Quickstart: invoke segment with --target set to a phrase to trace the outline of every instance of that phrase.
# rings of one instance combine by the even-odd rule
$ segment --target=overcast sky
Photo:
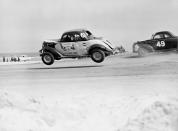
[[[0,53],[11,52],[38,52],[42,45],[42,41],[46,39],[50,39],[59,38],[64,31],[72,29],[81,28],[86,28],[90,30],[97,36],[102,36],[108,39],[115,45],[123,45],[126,49],[130,50],[132,46],[133,42],[150,38],[152,34],[157,31],[166,30],[172,31],[174,34],[178,35],[178,0],[0,0],[0,46]]]

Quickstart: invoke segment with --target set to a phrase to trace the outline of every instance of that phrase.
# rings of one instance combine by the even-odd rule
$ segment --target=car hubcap
[[[102,57],[101,53],[97,52],[96,52],[93,54],[93,58],[96,60],[100,60]]]
[[[44,57],[44,61],[47,63],[51,62],[51,57],[49,55],[45,55]]]

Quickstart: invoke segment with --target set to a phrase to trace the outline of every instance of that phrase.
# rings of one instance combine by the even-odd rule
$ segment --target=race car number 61
[[[158,47],[164,47],[165,46],[165,42],[163,41],[158,41],[156,45]]]

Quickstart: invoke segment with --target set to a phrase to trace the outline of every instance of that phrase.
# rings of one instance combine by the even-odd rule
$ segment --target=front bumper
[[[40,51],[39,49],[39,55],[42,56],[43,52],[44,52],[42,48]]]

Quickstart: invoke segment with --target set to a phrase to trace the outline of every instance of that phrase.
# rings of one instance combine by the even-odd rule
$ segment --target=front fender
[[[59,53],[57,49],[47,46],[45,47],[43,47],[40,51],[40,56],[45,52],[49,52],[53,54],[55,58],[56,57],[62,57],[63,56],[60,52]]]
[[[133,46],[133,50],[134,54],[136,52],[138,52],[138,48],[141,48],[147,51],[148,52],[154,52],[154,48],[150,45],[149,44],[145,44],[137,42],[138,43],[134,43]]]

